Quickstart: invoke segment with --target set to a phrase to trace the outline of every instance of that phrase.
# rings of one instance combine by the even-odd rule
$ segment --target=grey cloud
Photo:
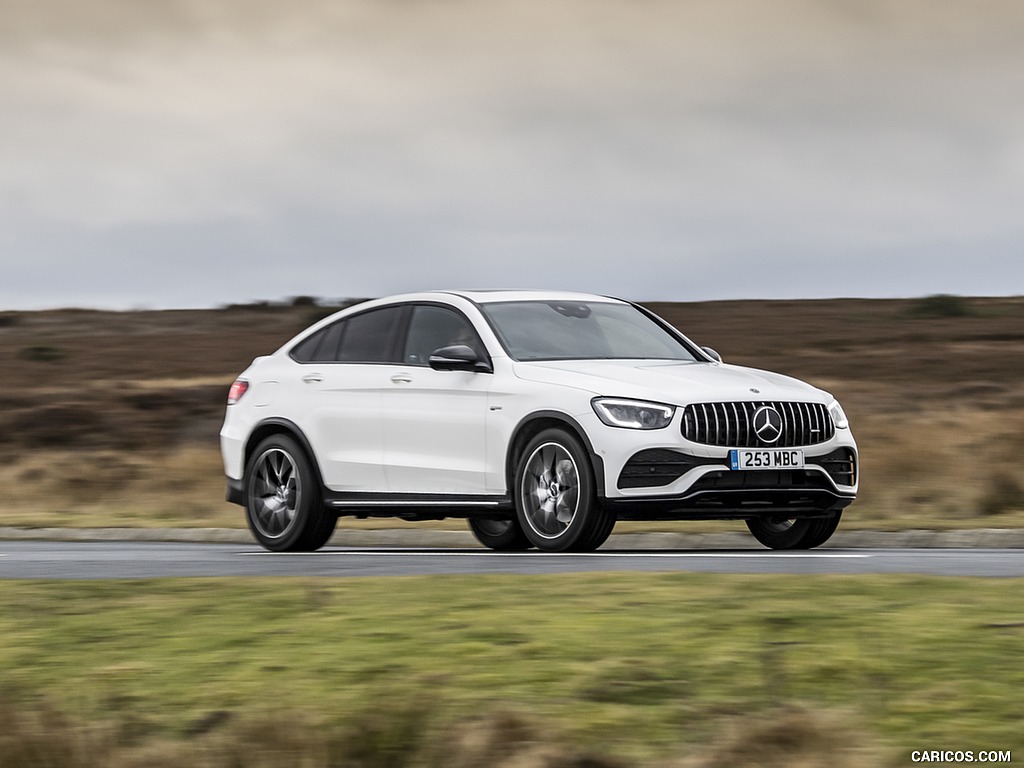
[[[911,295],[937,291],[1022,292],[1020,208],[1024,200],[1023,6],[990,0],[970,5],[942,0],[831,2],[816,0],[697,2],[583,0],[476,3],[468,0],[395,1],[138,0],[10,0],[0,15],[0,255],[18,281],[0,285],[0,306],[45,306],[54,303],[177,306],[304,294],[367,295],[437,285],[567,287],[666,299],[841,295]]]

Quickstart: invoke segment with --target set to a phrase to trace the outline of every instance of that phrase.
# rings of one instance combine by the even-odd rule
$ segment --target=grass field
[[[0,314],[0,478],[6,501],[0,524],[23,526],[156,526],[243,527],[239,510],[223,502],[224,487],[217,438],[229,384],[254,356],[270,352],[328,309],[299,304],[240,307],[220,310],[115,313],[78,310]],[[834,392],[845,405],[862,451],[862,487],[859,500],[844,517],[843,529],[935,529],[1024,527],[1024,353],[1024,299],[978,299],[933,297],[915,300],[851,300],[651,304],[697,342],[717,348],[728,361],[792,374]],[[683,531],[721,530],[721,525],[694,523],[674,526]],[[442,526],[465,529],[461,521],[446,521]]]
[[[1020,580],[976,580],[909,577],[819,577],[591,574],[508,578],[499,576],[331,580],[176,580],[129,582],[8,582],[0,594],[0,766],[61,764],[11,760],[34,749],[68,750],[84,766],[141,765],[161,753],[160,765],[501,765],[532,766],[806,765],[903,766],[913,748],[1008,749],[1024,755],[1024,669],[1017,663],[1024,634],[1019,611]],[[246,763],[227,760],[235,753],[251,754]]]

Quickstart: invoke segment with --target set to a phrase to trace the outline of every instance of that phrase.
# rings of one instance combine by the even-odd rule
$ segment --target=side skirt
[[[396,517],[406,520],[441,520],[449,517],[456,518],[477,517],[499,519],[510,519],[514,514],[514,507],[510,497],[503,495],[490,496],[474,495],[423,494],[398,494],[325,491],[324,500],[325,506],[340,516],[353,516],[358,518],[379,517]]]

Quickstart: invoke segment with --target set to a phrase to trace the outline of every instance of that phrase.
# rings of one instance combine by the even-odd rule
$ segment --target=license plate
[[[803,450],[797,449],[734,449],[729,452],[731,470],[751,470],[764,469],[771,470],[801,468],[805,467]]]

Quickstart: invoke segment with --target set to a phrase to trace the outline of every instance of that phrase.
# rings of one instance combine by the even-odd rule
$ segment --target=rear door
[[[299,425],[307,436],[317,456],[325,485],[335,491],[383,492],[387,490],[387,481],[383,466],[384,458],[381,412],[381,391],[390,383],[405,307],[391,306],[371,310],[344,318],[298,345],[291,355],[296,359],[304,408]]]

